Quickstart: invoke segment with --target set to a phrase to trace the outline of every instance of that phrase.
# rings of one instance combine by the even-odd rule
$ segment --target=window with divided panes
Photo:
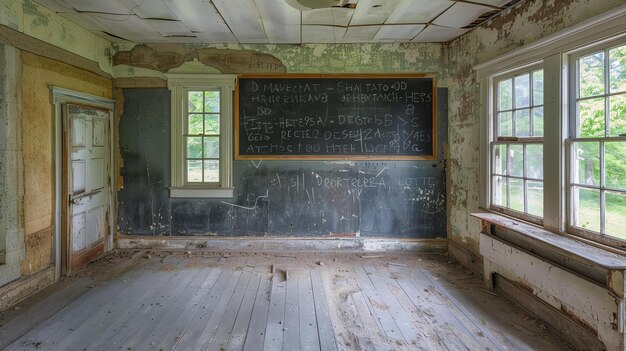
[[[491,139],[491,207],[495,210],[536,222],[540,222],[543,215],[543,127],[544,123],[543,106],[543,70],[537,66],[494,78],[493,122],[493,135]]]
[[[606,235],[626,240],[626,46],[622,38],[621,43],[611,43],[600,48],[596,47],[570,55],[569,120],[569,182],[568,186],[569,218],[569,231]]]
[[[186,90],[187,109],[186,112],[185,155],[185,183],[219,183],[220,179],[220,90]]]

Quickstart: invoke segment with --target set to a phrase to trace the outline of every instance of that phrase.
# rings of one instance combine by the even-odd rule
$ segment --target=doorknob
[[[69,201],[70,205],[78,205],[80,202],[80,198],[75,197],[77,198],[72,197],[71,193],[69,196]]]

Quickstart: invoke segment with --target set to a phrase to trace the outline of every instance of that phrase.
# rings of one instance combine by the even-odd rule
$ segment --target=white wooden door
[[[111,112],[78,105],[65,104],[66,146],[66,194],[68,194],[68,207],[66,219],[65,242],[64,252],[66,256],[65,268],[68,273],[88,263],[103,253],[110,224],[109,201],[110,203],[109,158],[109,120]]]

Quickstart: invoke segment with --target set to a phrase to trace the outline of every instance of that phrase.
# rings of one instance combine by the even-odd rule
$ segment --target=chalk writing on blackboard
[[[316,159],[436,159],[436,87],[434,75],[398,76],[374,76],[298,75],[294,76],[241,76],[238,81],[236,96],[236,158],[241,159],[268,159],[279,158]]]

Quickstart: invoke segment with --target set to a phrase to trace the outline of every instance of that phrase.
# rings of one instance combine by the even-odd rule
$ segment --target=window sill
[[[233,198],[233,188],[174,188],[170,188],[170,198]]]
[[[523,221],[494,213],[474,213],[470,215],[482,221],[482,233],[490,237],[496,238],[510,245],[558,266],[564,268],[612,290],[619,296],[624,296],[624,286],[622,275],[626,268],[626,257],[611,251],[587,243],[567,235],[559,235]]]

